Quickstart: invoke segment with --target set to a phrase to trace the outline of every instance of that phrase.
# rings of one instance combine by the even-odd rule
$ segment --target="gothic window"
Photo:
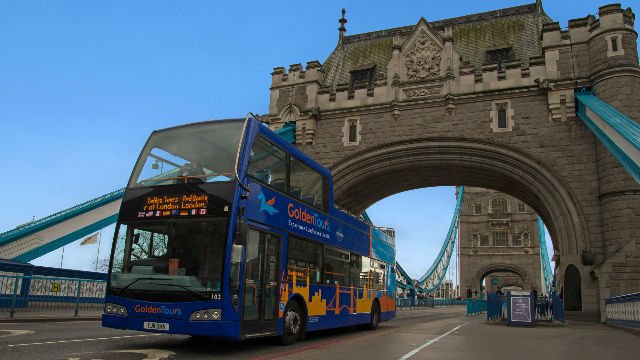
[[[480,246],[489,246],[489,240],[488,235],[484,234],[480,236]]]
[[[352,117],[345,119],[344,127],[342,128],[343,132],[343,145],[347,146],[354,145],[358,145],[361,139],[361,135],[360,133],[362,128],[361,126],[359,117]]]
[[[504,48],[491,50],[486,51],[486,62],[490,64],[497,64],[498,71],[505,71],[505,64],[503,63],[513,60],[513,51],[511,47],[508,48]]]
[[[474,204],[474,215],[480,215],[482,212],[482,204],[478,202]]]
[[[503,198],[499,197],[492,199],[491,206],[491,212],[494,213],[506,213],[507,211],[507,201]]]
[[[523,213],[526,212],[526,206],[524,202],[518,200],[517,209],[519,213]]]
[[[494,231],[492,235],[493,235],[493,238],[494,246],[507,246],[507,231]]]
[[[605,35],[605,40],[607,44],[607,57],[624,55],[624,50],[622,47],[622,34],[618,33],[613,34]]]
[[[492,121],[491,126],[493,132],[498,132],[511,131],[513,127],[514,123],[513,117],[514,115],[514,111],[511,107],[510,100],[504,100],[500,101],[494,101],[492,104],[492,109],[490,112],[490,116]]]
[[[522,235],[522,240],[525,245],[530,246],[530,233],[528,232],[524,232]]]
[[[498,107],[498,128],[501,129],[506,129],[507,127],[507,108],[506,104],[499,104]]]
[[[477,233],[476,233],[472,235],[472,246],[474,247],[478,246],[478,245],[480,241],[480,235]]]
[[[374,77],[374,71],[375,67],[370,67],[372,68],[351,71],[351,76],[349,86],[349,90],[352,91],[354,90],[354,86],[356,83],[367,82],[367,87],[371,87]]]
[[[522,246],[522,239],[520,234],[513,234],[512,237],[512,246]]]
[[[357,128],[357,121],[353,120],[351,120],[349,124],[348,142],[350,143],[354,143],[356,142]]]

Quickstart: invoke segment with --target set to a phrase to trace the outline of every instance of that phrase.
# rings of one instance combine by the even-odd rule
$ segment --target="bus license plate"
[[[148,322],[147,322],[144,322],[143,327],[144,325],[144,329],[155,330],[165,331],[169,331],[169,323]]]

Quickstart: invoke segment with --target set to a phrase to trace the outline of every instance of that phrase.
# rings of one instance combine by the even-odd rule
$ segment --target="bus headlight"
[[[221,318],[221,309],[204,309],[196,311],[190,315],[190,320],[193,321],[198,321],[202,320],[203,321],[220,320]]]
[[[118,315],[123,316],[127,316],[127,311],[125,307],[120,305],[110,303],[106,303],[108,304],[105,304],[104,312],[108,314]]]

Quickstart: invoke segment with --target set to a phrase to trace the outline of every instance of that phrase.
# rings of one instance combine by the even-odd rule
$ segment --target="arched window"
[[[491,212],[494,213],[506,213],[507,211],[507,200],[501,197],[497,197],[492,200],[491,205]]]
[[[518,205],[517,205],[519,214],[520,213],[522,213],[526,212],[526,206],[524,202],[520,201],[518,201]]]

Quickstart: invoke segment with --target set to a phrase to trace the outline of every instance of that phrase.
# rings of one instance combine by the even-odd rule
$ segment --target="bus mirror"
[[[238,222],[237,224],[236,231],[236,235],[234,241],[235,245],[246,245],[247,241],[246,238],[247,240],[248,227],[246,223],[242,222]]]

